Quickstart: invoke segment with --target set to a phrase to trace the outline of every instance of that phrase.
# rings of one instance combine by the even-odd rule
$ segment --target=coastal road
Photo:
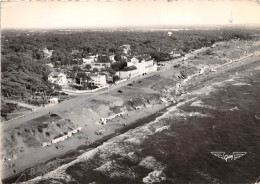
[[[36,109],[36,111],[29,114],[25,116],[15,119],[9,121],[5,123],[1,123],[0,126],[0,130],[5,131],[7,131],[16,127],[22,124],[23,123],[39,117],[47,114],[50,112],[56,113],[74,108],[78,106],[87,100],[91,100],[96,98],[98,95],[105,94],[109,93],[111,91],[116,90],[133,82],[133,81],[137,81],[146,78],[150,76],[157,75],[163,73],[167,70],[170,70],[173,63],[174,64],[176,64],[182,61],[183,61],[184,57],[183,57],[168,61],[172,64],[166,66],[162,70],[148,74],[143,76],[139,76],[128,80],[121,84],[116,85],[109,88],[108,89],[95,92],[91,93],[84,93],[75,95],[75,98],[70,99],[62,102],[58,104],[51,106],[39,108]],[[192,53],[186,54],[185,57],[188,58],[193,57],[197,54],[206,50],[210,48],[208,47],[204,48],[202,48],[197,50]]]
[[[47,114],[50,112],[59,114],[58,113],[61,111],[69,110],[76,107],[81,105],[81,104],[94,99],[99,95],[106,94],[110,92],[110,91],[117,90],[124,86],[125,86],[134,81],[143,79],[150,76],[157,74],[157,72],[143,76],[137,77],[130,79],[123,83],[115,86],[110,87],[110,88],[103,91],[99,91],[92,93],[86,93],[80,94],[71,99],[67,100],[52,106],[43,107],[36,109],[36,111],[29,114],[25,116],[15,119],[9,121],[5,123],[0,123],[0,128],[2,131],[6,131],[14,128],[22,124],[23,123],[39,117]]]

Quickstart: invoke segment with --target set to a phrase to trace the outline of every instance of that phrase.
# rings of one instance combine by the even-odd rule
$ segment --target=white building
[[[127,56],[130,52],[131,48],[130,47],[132,46],[125,44],[119,47],[122,51],[122,53],[126,54]]]
[[[96,62],[97,60],[98,55],[94,55],[90,56],[85,57],[87,58],[82,58],[83,62],[83,64],[88,64]]]
[[[181,57],[181,51],[174,51],[176,50],[172,51],[168,54],[170,54],[170,56],[175,57]]]
[[[151,60],[147,60],[141,59],[143,60],[139,60],[135,57],[131,59],[129,63],[128,61],[127,64],[128,68],[130,66],[135,66],[139,72],[140,76],[141,75],[147,74],[152,72],[157,71],[157,63],[154,63],[154,60],[150,59]]]
[[[51,63],[47,63],[49,64],[44,64],[52,68],[55,66]]]
[[[67,135],[62,136],[52,140],[51,143],[43,143],[42,146],[44,147],[48,145],[48,146],[52,143],[53,144],[63,141],[71,137],[72,137],[72,135],[77,133],[82,130],[82,127],[78,127],[78,128],[71,131],[67,133]]]
[[[51,57],[54,50],[49,50],[46,48],[43,49],[44,55],[44,57],[49,58]]]
[[[111,67],[111,63],[100,63],[94,62],[96,63],[91,63],[90,65],[93,71],[94,68],[97,68],[100,72],[101,69],[105,69]]]
[[[120,79],[129,79],[140,75],[140,71],[134,66],[129,66],[125,68],[121,71],[119,71],[115,74],[118,75]]]
[[[133,77],[147,74],[152,72],[157,71],[157,63],[154,63],[154,60],[150,59],[151,60],[143,60],[145,59],[140,60],[135,57],[128,62],[127,61],[127,66],[124,70],[117,72],[117,75],[122,79],[128,79]]]
[[[115,59],[115,55],[110,55],[109,58],[111,62],[116,62]]]
[[[48,75],[48,80],[49,82],[57,84],[62,86],[67,84],[67,77],[64,73],[58,72],[54,72],[56,71],[52,72]]]
[[[89,76],[91,79],[91,81],[90,81],[93,86],[102,87],[107,85],[106,79],[106,75],[102,74],[89,74]]]
[[[49,142],[43,142],[42,145],[42,147],[50,146],[52,144]]]
[[[49,101],[49,103],[53,104],[57,104],[58,102],[58,98],[54,97],[55,98],[50,98]]]

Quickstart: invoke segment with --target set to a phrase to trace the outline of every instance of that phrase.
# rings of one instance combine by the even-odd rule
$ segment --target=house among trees
[[[96,68],[100,71],[102,69],[110,68],[111,67],[111,63],[100,63],[94,62],[96,63],[91,63],[90,65],[92,69]]]
[[[50,58],[51,57],[54,50],[49,50],[46,48],[43,49],[44,57],[46,58]]]
[[[117,76],[118,74],[119,78],[124,79],[131,78],[137,76],[144,75],[152,72],[157,71],[157,63],[154,62],[154,60],[147,57],[148,58],[144,58],[138,57],[140,58],[134,57],[128,62],[127,63],[127,67],[126,67],[120,71],[117,72]]]
[[[48,67],[53,68],[55,66],[51,63],[47,63],[46,66],[50,66]]]
[[[48,76],[48,81],[55,84],[62,86],[63,86],[67,84],[67,76],[63,73],[62,72],[58,72],[54,71],[55,72],[51,72]]]
[[[140,73],[136,67],[137,66],[128,66],[130,67],[126,67],[120,71],[119,71],[115,74],[118,75],[120,79],[129,79],[140,75]]]
[[[57,104],[58,102],[58,98],[56,97],[52,97],[54,98],[51,98],[47,101],[52,104]]]
[[[93,56],[88,56],[84,58],[82,58],[83,62],[83,64],[88,64],[93,63],[97,61],[98,55],[91,55]]]
[[[154,60],[147,57],[148,58],[138,58],[134,57],[128,62],[127,63],[128,68],[130,66],[135,66],[139,71],[140,75],[142,75],[152,72],[157,71],[157,64]]]
[[[110,55],[109,58],[111,62],[116,62],[115,57],[115,55]]]
[[[90,76],[89,77],[92,79],[89,81],[92,86],[102,87],[107,85],[106,79],[106,75],[105,74],[101,74],[92,73],[88,75]]]
[[[182,51],[172,51],[169,53],[171,57],[181,57]]]
[[[131,48],[130,47],[132,46],[125,44],[121,46],[120,45],[119,49],[121,52],[127,55],[131,53],[130,52]]]

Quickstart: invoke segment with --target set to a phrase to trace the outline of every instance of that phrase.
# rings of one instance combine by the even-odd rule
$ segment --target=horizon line
[[[135,29],[141,28],[139,29],[148,28],[162,28],[169,29],[178,28],[189,27],[189,28],[197,26],[206,27],[237,27],[241,26],[246,27],[260,27],[260,23],[258,24],[253,23],[245,24],[230,24],[226,23],[228,24],[181,24],[175,25],[152,25],[154,24],[148,25],[124,25],[106,26],[101,26],[81,27],[56,27],[46,28],[42,27],[36,28],[1,28],[1,31],[8,30],[62,30],[66,29],[75,30],[84,29],[88,30],[95,29],[126,29],[137,28]]]

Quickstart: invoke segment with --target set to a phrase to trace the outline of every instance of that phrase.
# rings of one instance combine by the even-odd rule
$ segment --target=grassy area
[[[10,105],[10,103],[2,103],[1,108],[1,122],[7,121],[11,119],[13,119],[20,116],[27,114],[31,112],[31,109],[19,106],[15,104]]]

